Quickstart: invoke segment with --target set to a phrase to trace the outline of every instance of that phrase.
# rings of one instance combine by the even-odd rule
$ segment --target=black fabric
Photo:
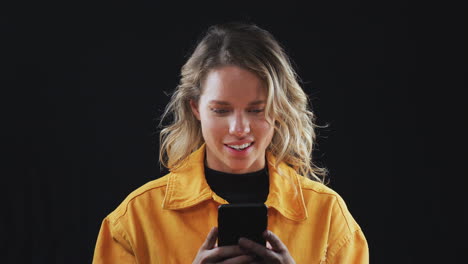
[[[264,203],[267,198],[269,190],[269,182],[268,171],[266,167],[259,171],[243,174],[231,174],[210,169],[205,164],[205,177],[211,189],[219,196],[231,203]]]

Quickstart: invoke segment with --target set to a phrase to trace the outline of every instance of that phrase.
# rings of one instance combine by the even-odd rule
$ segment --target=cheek
[[[274,129],[273,126],[268,123],[267,121],[263,120],[264,121],[258,122],[256,124],[256,131],[258,131],[258,133],[257,138],[258,136],[262,137],[260,139],[268,146],[271,141],[274,133]]]
[[[202,118],[201,122],[202,130],[204,137],[208,137],[208,134],[210,138],[205,138],[205,141],[215,138],[220,137],[223,135],[223,131],[225,131],[225,125],[223,121],[212,117],[205,117],[207,118]]]

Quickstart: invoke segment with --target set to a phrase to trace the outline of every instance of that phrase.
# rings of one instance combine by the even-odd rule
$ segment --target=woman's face
[[[265,117],[265,108],[267,96],[266,88],[258,77],[253,73],[235,66],[224,66],[213,70],[209,72],[203,84],[202,94],[198,102],[191,101],[190,103],[194,114],[201,123],[203,137],[206,143],[206,157],[208,167],[219,171],[238,174],[261,170],[265,165],[265,151],[272,139],[274,131],[273,121]]]

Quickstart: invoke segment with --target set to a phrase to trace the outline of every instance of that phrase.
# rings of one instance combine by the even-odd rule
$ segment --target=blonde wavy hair
[[[181,78],[161,118],[160,146],[159,157],[161,165],[171,170],[181,166],[185,158],[200,147],[204,142],[202,135],[200,122],[193,115],[190,105],[190,100],[198,101],[203,91],[202,86],[204,79],[211,70],[218,67],[230,65],[237,66],[255,73],[265,84],[267,88],[267,99],[265,113],[274,120],[274,136],[267,149],[276,157],[275,168],[283,161],[301,175],[323,183],[327,171],[312,162],[312,153],[316,138],[315,127],[315,116],[309,109],[307,96],[299,84],[298,77],[291,64],[290,60],[280,45],[271,34],[255,25],[239,23],[229,23],[227,24],[211,26],[200,41],[192,54],[181,70]],[[162,126],[163,122],[171,116],[170,125]]]

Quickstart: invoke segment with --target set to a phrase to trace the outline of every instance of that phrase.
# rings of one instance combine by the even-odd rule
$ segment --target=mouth
[[[224,145],[231,149],[237,151],[243,151],[251,147],[254,143],[255,142],[249,142],[251,143],[247,143],[240,145],[228,145],[226,144]]]

